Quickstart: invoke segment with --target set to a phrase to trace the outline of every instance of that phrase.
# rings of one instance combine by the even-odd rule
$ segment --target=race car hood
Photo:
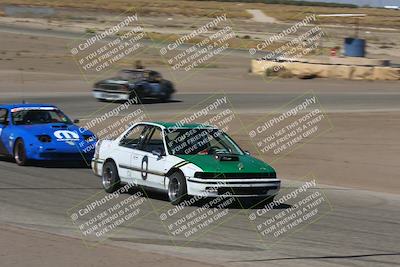
[[[80,139],[84,135],[93,135],[93,133],[87,130],[81,129],[77,126],[73,124],[55,123],[51,123],[49,124],[43,124],[23,125],[19,125],[18,128],[23,131],[24,131],[28,134],[33,135],[48,135],[57,140],[76,140]]]
[[[175,155],[185,160],[194,164],[203,170],[203,172],[233,173],[272,173],[276,171],[269,165],[264,162],[257,159],[251,156],[247,155],[236,155],[236,160],[222,160],[215,157],[215,155]]]
[[[111,78],[103,80],[96,82],[96,84],[109,83],[117,84],[122,85],[127,84],[130,82],[127,80],[123,79],[119,77],[114,77],[112,78]]]

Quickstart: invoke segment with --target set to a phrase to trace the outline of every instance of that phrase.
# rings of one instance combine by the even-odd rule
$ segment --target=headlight
[[[97,158],[99,157],[100,147],[102,140],[100,140],[96,142],[95,148],[95,152],[94,157]]]
[[[38,138],[39,141],[42,142],[47,143],[51,142],[51,137],[48,135],[39,135]]]

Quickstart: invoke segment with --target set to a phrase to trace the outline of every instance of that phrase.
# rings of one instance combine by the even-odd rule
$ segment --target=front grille
[[[125,90],[126,92],[126,87],[118,84],[99,84],[98,83],[97,88],[108,90],[117,90],[115,91],[121,90]]]
[[[55,129],[67,129],[67,126],[65,125],[52,125],[51,127]]]
[[[272,178],[276,178],[276,174],[275,172],[261,173],[221,173],[201,172],[196,172],[194,175],[195,178],[210,179],[253,179]]]
[[[50,158],[54,160],[61,160],[70,159],[74,159],[78,160],[83,159],[84,156],[88,156],[86,154],[76,153],[67,153],[49,152],[43,152],[45,153],[41,153],[38,155],[42,158]]]
[[[269,188],[261,187],[228,187],[218,188],[218,195],[228,194],[237,195],[266,195],[270,189],[271,190],[277,189],[277,186],[273,186],[275,187],[267,187]]]

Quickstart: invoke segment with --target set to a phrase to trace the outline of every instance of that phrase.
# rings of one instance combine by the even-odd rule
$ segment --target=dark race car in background
[[[175,90],[173,85],[170,81],[163,79],[160,73],[152,70],[132,69],[134,70],[126,69],[118,72],[117,76],[115,77],[99,81],[94,84],[93,92],[93,96],[100,101],[121,101],[138,98],[140,99],[149,98],[158,99],[162,101],[168,101]]]

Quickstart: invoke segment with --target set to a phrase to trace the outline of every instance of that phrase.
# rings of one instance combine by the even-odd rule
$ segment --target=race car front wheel
[[[120,179],[118,173],[117,167],[113,161],[109,161],[104,164],[102,174],[102,183],[104,190],[108,193],[112,193],[119,189],[120,185]]]
[[[22,139],[18,139],[15,144],[14,147],[14,158],[16,163],[20,166],[24,166],[28,164],[26,153],[24,141]]]
[[[169,178],[168,191],[168,197],[170,201],[173,205],[175,205],[179,204],[185,200],[187,195],[187,187],[185,178],[181,173],[177,172],[174,173],[167,178]]]

